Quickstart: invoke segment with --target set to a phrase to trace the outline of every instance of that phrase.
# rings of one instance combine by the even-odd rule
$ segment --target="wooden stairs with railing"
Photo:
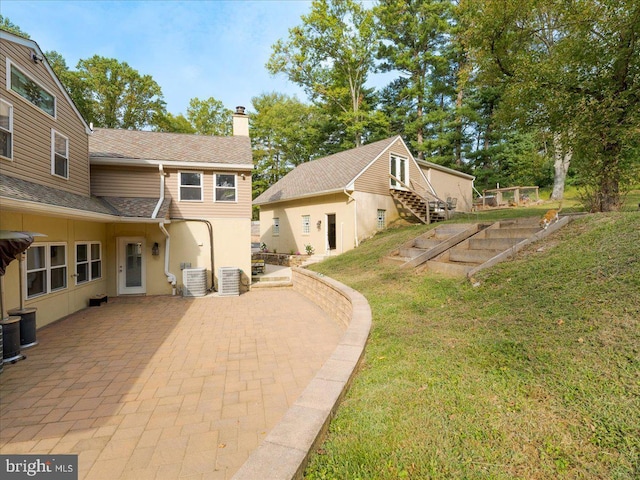
[[[429,213],[429,205],[428,201],[416,193],[410,190],[402,190],[390,189],[391,196],[399,202],[407,211],[421,222],[427,224],[431,222],[431,219]]]
[[[389,175],[394,184],[402,188],[390,188],[390,195],[403,207],[398,209],[401,216],[414,218],[423,223],[428,224],[435,221],[448,220],[455,209],[455,204],[451,202],[446,202],[427,190],[423,186],[424,196],[392,175]]]

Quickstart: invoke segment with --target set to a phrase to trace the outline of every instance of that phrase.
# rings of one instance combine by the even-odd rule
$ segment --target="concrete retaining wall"
[[[289,480],[302,478],[309,456],[322,442],[330,422],[355,373],[363,355],[371,326],[371,311],[367,300],[358,292],[330,278],[299,268],[292,268],[293,288],[317,304],[332,317],[346,326],[345,333],[332,354],[300,396],[285,414],[283,418],[268,434],[263,442],[236,473],[231,480]]]

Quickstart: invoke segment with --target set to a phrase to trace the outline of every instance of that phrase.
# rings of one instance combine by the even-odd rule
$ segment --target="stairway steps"
[[[422,249],[429,249],[434,247],[440,244],[444,240],[449,236],[437,236],[441,238],[429,237],[431,238],[417,238],[414,243],[414,247]]]
[[[492,250],[456,249],[454,248],[449,251],[449,260],[453,262],[460,262],[480,264],[485,262],[502,252],[502,250]]]
[[[521,241],[523,241],[525,238],[514,237],[516,238],[473,238],[469,239],[469,248],[471,249],[484,250],[482,249],[491,250],[505,250],[512,247]]]
[[[442,262],[430,260],[426,262],[428,270],[450,276],[466,276],[468,272],[472,270],[472,269],[478,265],[470,265],[462,263],[446,262]]]
[[[485,231],[485,238],[527,238],[540,231],[540,227],[512,227],[514,228],[509,228],[489,229]]]

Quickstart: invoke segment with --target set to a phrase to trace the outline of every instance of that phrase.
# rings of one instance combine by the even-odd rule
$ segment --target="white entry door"
[[[145,240],[141,237],[120,237],[118,243],[118,295],[135,294],[142,294],[146,293],[145,259]]]

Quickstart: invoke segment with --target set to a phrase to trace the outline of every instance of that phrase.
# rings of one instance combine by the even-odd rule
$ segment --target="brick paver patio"
[[[344,330],[305,297],[289,289],[254,290],[238,297],[210,297],[191,299],[176,297],[141,297],[109,299],[109,303],[84,310],[38,331],[38,346],[23,351],[27,359],[5,367],[0,377],[0,453],[79,454],[79,479],[229,479],[307,385],[337,345]]]

